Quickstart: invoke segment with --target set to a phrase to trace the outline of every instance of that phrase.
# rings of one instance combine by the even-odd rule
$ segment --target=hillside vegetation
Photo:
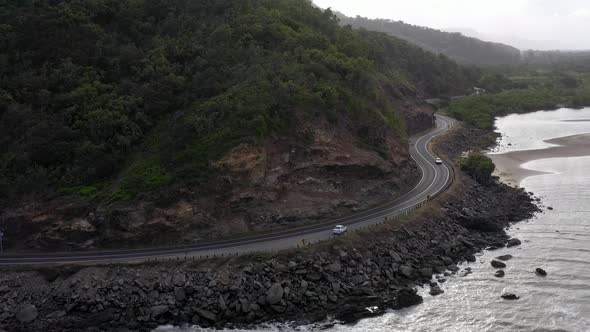
[[[298,130],[302,122],[325,118],[336,126],[362,128],[353,132],[361,141],[374,145],[382,144],[371,135],[386,128],[402,139],[406,136],[403,118],[393,105],[394,100],[459,93],[472,84],[476,75],[443,56],[434,55],[403,41],[382,34],[341,27],[331,11],[321,11],[305,0],[235,0],[213,1],[172,0],[26,0],[0,2],[0,197],[16,199],[24,194],[54,192],[110,201],[133,199],[138,193],[157,190],[175,183],[203,183],[212,173],[210,165],[232,147],[245,142],[255,145],[274,135],[294,137],[305,143],[305,133]]]
[[[370,19],[358,16],[353,18],[342,14],[338,14],[341,24],[363,29],[382,32],[392,36],[406,40],[431,52],[445,55],[464,65],[476,65],[480,66],[501,65],[515,65],[521,63],[521,52],[516,48],[503,44],[482,41],[478,39],[465,36],[459,33],[451,33],[425,27],[408,24],[403,22],[384,19]]]

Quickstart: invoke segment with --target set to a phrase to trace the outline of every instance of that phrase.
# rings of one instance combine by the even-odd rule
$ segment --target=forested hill
[[[377,31],[406,40],[431,52],[443,54],[462,64],[467,65],[489,66],[494,65],[516,65],[521,63],[521,54],[520,50],[504,44],[482,41],[478,39],[465,36],[459,33],[452,33],[409,24],[400,21],[396,21],[381,19],[370,19],[358,16],[354,18],[338,13],[341,24],[373,31]]]
[[[53,188],[62,193],[75,193],[91,196],[108,188],[110,200],[132,199],[137,193],[159,189],[179,181],[199,183],[211,175],[211,161],[221,157],[228,149],[241,143],[257,144],[272,136],[300,137],[305,143],[305,133],[298,130],[302,121],[327,119],[336,126],[362,126],[366,129],[354,133],[361,136],[386,127],[405,137],[403,121],[392,101],[461,92],[472,83],[475,73],[459,66],[448,58],[431,54],[406,42],[382,34],[340,27],[336,18],[330,11],[323,12],[304,0],[24,0],[0,1],[0,197],[6,198]],[[358,139],[371,142],[366,136]]]

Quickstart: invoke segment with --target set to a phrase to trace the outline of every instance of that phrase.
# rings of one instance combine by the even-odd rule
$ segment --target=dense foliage
[[[420,94],[453,94],[469,86],[475,75],[442,56],[433,55],[407,43],[378,33],[362,32],[340,27],[331,11],[321,11],[305,0],[24,0],[0,2],[0,196],[8,197],[55,188],[65,193],[91,197],[107,192],[110,200],[130,199],[138,193],[157,189],[177,181],[201,181],[210,175],[209,163],[240,142],[256,143],[273,134],[298,135],[298,121],[320,117],[342,126],[352,123],[365,128],[393,128],[401,138],[405,135],[403,121],[392,105],[392,100]],[[359,136],[362,141],[378,145],[380,140]],[[361,130],[358,135],[369,135],[380,130]]]
[[[495,170],[495,166],[491,159],[484,155],[480,153],[476,152],[471,152],[461,163],[461,169],[467,173],[472,177],[478,182],[482,184],[488,184],[492,179],[492,174]]]
[[[452,116],[479,128],[488,129],[493,128],[496,117],[516,113],[521,113],[533,111],[555,109],[562,106],[573,107],[590,106],[590,75],[580,70],[576,71],[555,70],[551,71],[544,70],[540,71],[520,68],[512,69],[504,68],[497,71],[490,70],[481,78],[480,85],[487,88],[490,93],[459,98],[450,101],[445,110]]]
[[[484,65],[484,66],[505,64],[510,65],[515,65],[521,63],[521,54],[520,50],[510,46],[502,44],[482,41],[478,39],[465,36],[459,33],[452,33],[409,24],[400,21],[396,21],[381,19],[370,19],[358,16],[354,18],[349,17],[339,14],[342,25],[350,25],[355,28],[361,28],[373,31],[378,31],[406,40],[427,50],[433,52],[443,54],[462,64],[469,65]]]

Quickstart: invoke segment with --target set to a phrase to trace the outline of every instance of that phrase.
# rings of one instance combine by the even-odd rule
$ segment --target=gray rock
[[[179,286],[184,286],[186,282],[186,277],[184,273],[176,273],[174,276],[173,281],[174,285]]]
[[[490,263],[492,267],[497,268],[506,268],[506,264],[497,260],[492,260]]]
[[[149,309],[150,317],[155,318],[156,318],[169,311],[169,307],[166,305],[156,305],[158,306],[154,306]]]
[[[200,317],[201,317],[213,322],[215,322],[217,321],[217,317],[213,312],[206,310],[198,308],[197,307],[196,312]]]
[[[251,306],[250,302],[246,299],[242,298],[240,300],[241,311],[244,313],[246,313],[250,312]]]
[[[516,238],[513,238],[509,240],[508,241],[506,245],[507,247],[511,247],[521,245],[521,241],[520,240]]]
[[[227,305],[224,296],[221,294],[220,293],[218,300],[218,306],[221,311],[226,311],[227,309]]]
[[[334,293],[338,294],[340,291],[341,286],[339,282],[332,282],[332,285],[331,285],[334,292]]]
[[[321,275],[317,273],[310,273],[306,275],[306,279],[310,281],[317,281],[321,280]]]
[[[413,275],[413,269],[410,267],[403,265],[405,266],[401,266],[400,269],[401,274],[409,278]]]
[[[159,291],[157,290],[153,290],[148,293],[148,297],[152,299],[159,299],[160,295]]]
[[[327,270],[334,273],[337,273],[341,271],[341,264],[338,262],[334,262],[336,263],[330,264],[327,268]]]
[[[398,263],[402,260],[399,254],[394,251],[390,250],[389,253],[390,257],[392,258],[394,262]]]
[[[435,272],[441,274],[445,272],[447,268],[445,266],[439,265],[434,268],[434,270]]]
[[[180,287],[176,287],[174,290],[174,295],[177,301],[182,302],[186,299],[186,294],[184,288]]]
[[[16,318],[22,323],[28,323],[33,321],[37,318],[38,314],[37,308],[33,305],[26,305],[26,306],[22,308],[19,312],[16,313]]]
[[[283,296],[284,292],[283,287],[278,283],[274,283],[268,290],[266,296],[266,302],[271,305],[272,305],[276,304],[280,302]]]

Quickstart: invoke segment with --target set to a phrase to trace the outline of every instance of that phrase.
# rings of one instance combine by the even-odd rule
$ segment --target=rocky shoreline
[[[321,321],[330,316],[347,323],[369,316],[377,315],[389,308],[396,309],[420,303],[422,299],[415,291],[415,286],[430,283],[432,296],[441,293],[439,283],[444,282],[445,274],[464,273],[456,265],[463,261],[475,261],[475,253],[489,246],[504,246],[509,239],[503,229],[511,224],[530,217],[538,210],[529,193],[497,183],[485,187],[463,175],[458,175],[455,187],[418,212],[409,220],[384,224],[334,241],[296,251],[203,261],[176,261],[147,264],[77,267],[4,269],[0,275],[0,330],[13,331],[147,331],[164,324],[195,324],[206,327],[249,326],[263,322],[278,321],[302,324]],[[446,147],[448,156],[474,146],[469,134],[458,128],[442,140],[453,140],[453,147],[437,141],[437,145]]]

